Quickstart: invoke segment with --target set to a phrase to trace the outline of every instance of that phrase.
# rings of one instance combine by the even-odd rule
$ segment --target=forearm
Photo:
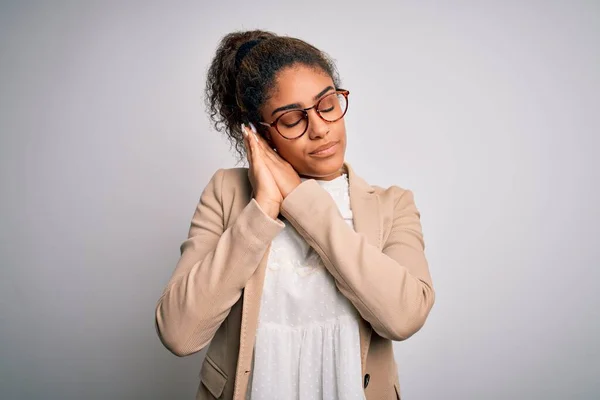
[[[242,290],[258,265],[271,241],[283,227],[282,223],[273,219],[263,211],[253,199],[245,208],[231,227],[227,229],[214,241],[202,236],[191,237],[182,246],[182,254],[174,274],[159,301],[156,310],[156,324],[159,335],[165,346],[174,353],[181,356],[194,353],[206,346],[233,306],[240,298]]]
[[[354,231],[341,216],[333,199],[316,182],[306,181],[284,200],[282,214],[296,229],[321,257],[326,267],[333,276],[339,289],[354,305],[364,319],[368,321],[381,336],[396,340],[406,339],[418,330],[423,324],[433,304],[434,295],[423,250],[408,240],[404,243],[395,241],[389,248],[389,254],[369,243],[364,235]],[[399,233],[395,236],[403,237],[404,233]]]

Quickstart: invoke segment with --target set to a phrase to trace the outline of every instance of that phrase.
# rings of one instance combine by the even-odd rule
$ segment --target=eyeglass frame
[[[338,89],[333,92],[327,94],[322,97],[312,106],[307,108],[301,109],[296,109],[288,110],[277,117],[274,121],[270,123],[264,122],[259,122],[259,124],[275,129],[280,136],[287,140],[295,140],[300,138],[308,131],[309,121],[308,110],[315,109],[316,114],[324,121],[327,123],[332,123],[336,122],[340,120],[344,117],[347,112],[349,104],[348,96],[350,94],[349,90],[342,89]],[[286,137],[281,133],[277,127],[277,124],[280,119],[287,114],[293,112],[297,112],[299,111],[304,113],[304,119],[306,119],[306,126],[303,132],[299,135],[295,137],[291,138]],[[335,94],[339,94],[343,95],[346,101],[346,107],[342,115],[338,118],[332,121],[326,120],[321,114],[317,107],[325,97],[329,96]]]

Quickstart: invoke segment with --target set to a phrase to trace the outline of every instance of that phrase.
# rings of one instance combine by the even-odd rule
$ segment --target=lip
[[[333,141],[335,142],[330,142],[321,146],[320,146],[310,153],[308,153],[314,156],[325,156],[333,154],[337,149],[337,144],[338,146],[339,141]]]

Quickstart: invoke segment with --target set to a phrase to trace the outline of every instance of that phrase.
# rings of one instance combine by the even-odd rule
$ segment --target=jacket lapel
[[[349,193],[355,231],[359,233],[364,234],[370,244],[381,248],[381,219],[379,213],[379,205],[378,198],[373,187],[356,174],[348,163],[344,163],[348,175],[349,183]]]
[[[369,243],[381,250],[381,231],[381,221],[378,198],[372,186],[355,174],[350,165],[346,162],[344,165],[348,174],[350,203],[353,216],[354,229],[358,233],[364,235]],[[362,374],[366,374],[366,360],[372,333],[372,327],[367,321],[362,318],[359,321]]]
[[[256,270],[247,283],[243,290],[242,311],[242,316],[240,332],[240,342],[234,388],[233,400],[244,400],[249,381],[249,373],[251,369],[253,351],[258,323],[261,299],[267,262],[271,247],[271,244],[269,244]],[[254,196],[254,190],[249,182],[248,184],[251,190],[244,204],[248,204]]]
[[[267,262],[271,247],[269,244],[264,255],[256,270],[247,283],[243,291],[242,316],[240,335],[240,343],[234,391],[234,400],[242,400],[247,390],[254,346],[259,317],[260,305],[264,283]]]

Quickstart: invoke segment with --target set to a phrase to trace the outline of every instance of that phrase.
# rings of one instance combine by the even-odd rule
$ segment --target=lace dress
[[[266,272],[250,379],[246,398],[251,400],[280,399],[310,400],[365,399],[362,386],[358,313],[352,304],[339,292],[331,275],[325,268],[319,256],[285,219],[285,227],[273,241],[269,255]],[[330,181],[317,181],[334,199],[342,216],[353,227],[349,198],[347,174]]]

